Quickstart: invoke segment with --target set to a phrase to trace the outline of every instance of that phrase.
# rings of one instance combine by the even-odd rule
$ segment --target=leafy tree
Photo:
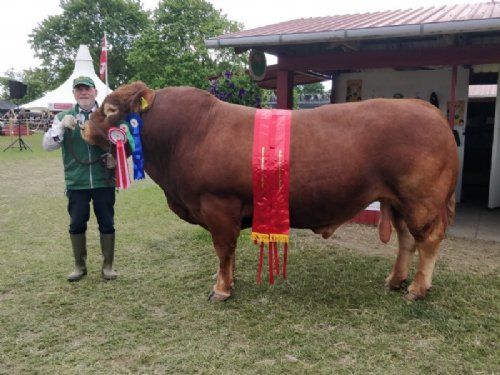
[[[44,69],[35,69],[24,70],[22,73],[17,73],[12,70],[5,72],[5,78],[0,78],[0,91],[1,93],[0,98],[11,102],[18,105],[29,102],[36,99],[41,96],[46,89],[49,78],[48,72]],[[27,91],[26,96],[20,99],[10,99],[9,80],[14,80],[22,82],[27,85]]]
[[[162,0],[155,11],[151,25],[143,31],[142,35],[134,44],[127,61],[136,69],[132,80],[141,80],[153,88],[168,86],[188,85],[206,89],[209,83],[208,78],[226,70],[242,65],[244,56],[238,58],[230,51],[209,52],[203,43],[205,39],[211,37],[239,30],[242,26],[229,20],[205,0]]]
[[[10,92],[9,91],[9,80],[11,79],[16,80],[20,80],[19,78],[20,74],[16,73],[11,69],[7,71],[6,71],[0,79],[0,98],[4,100],[9,100],[10,102],[9,96]]]
[[[325,87],[319,82],[315,83],[313,83],[301,85],[297,85],[297,89],[299,96],[310,97],[314,96],[315,95],[325,95]]]
[[[140,0],[61,0],[61,7],[63,11],[61,15],[50,16],[35,28],[30,36],[29,42],[35,52],[35,56],[42,60],[42,66],[46,72],[50,72],[49,78],[54,87],[63,82],[72,72],[74,65],[74,57],[81,43],[88,46],[97,71],[101,49],[101,39],[106,31],[108,43],[111,47],[108,51],[108,75],[110,87],[115,87],[128,81],[131,75],[131,69],[126,59],[133,42],[149,22],[148,13],[142,9]]]
[[[27,84],[27,94],[22,100],[23,103],[27,103],[41,97],[47,89],[47,82],[50,82],[51,76],[48,70],[41,68],[34,69],[24,70],[22,80],[23,83]]]

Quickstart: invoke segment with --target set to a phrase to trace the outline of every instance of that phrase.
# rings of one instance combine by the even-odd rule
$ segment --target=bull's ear
[[[146,111],[150,109],[153,104],[155,97],[155,91],[151,89],[147,88],[138,92],[131,100],[130,104],[130,108],[131,112],[141,113]]]
[[[109,103],[104,103],[103,107],[103,111],[106,117],[116,115],[119,113],[119,109],[116,105]]]

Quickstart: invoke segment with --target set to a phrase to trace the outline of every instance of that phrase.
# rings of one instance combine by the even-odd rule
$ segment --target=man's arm
[[[45,134],[43,140],[42,144],[43,148],[47,151],[52,151],[57,149],[61,147],[62,142],[64,138],[64,132],[66,128],[73,129],[76,125],[76,121],[75,117],[70,115],[66,115],[60,121],[58,116],[54,116],[54,121],[52,125]]]

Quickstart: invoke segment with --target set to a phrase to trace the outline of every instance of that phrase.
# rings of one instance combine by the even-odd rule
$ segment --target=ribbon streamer
[[[112,143],[116,145],[116,153],[117,165],[115,170],[116,184],[117,189],[127,189],[131,185],[130,179],[126,157],[126,154],[124,145],[127,139],[126,132],[124,129],[117,127],[113,127],[109,129],[108,134],[109,139]]]
[[[274,284],[275,276],[280,276],[280,267],[278,243],[284,243],[283,275],[285,279],[288,254],[289,224],[289,166],[291,122],[291,111],[285,110],[256,110],[254,125],[254,135],[252,161],[253,202],[254,208],[251,238],[256,244],[260,244],[260,249],[257,281],[260,285],[264,252],[263,248],[264,244],[268,244],[268,257],[269,279],[270,284]]]
[[[144,160],[141,139],[141,134],[143,123],[142,119],[138,113],[128,113],[126,120],[129,125],[129,130],[132,136],[134,143],[134,147],[132,153],[134,180],[145,179],[144,166]]]

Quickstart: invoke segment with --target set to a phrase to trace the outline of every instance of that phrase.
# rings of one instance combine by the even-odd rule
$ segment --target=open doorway
[[[466,132],[464,150],[464,159],[462,181],[462,202],[483,206],[487,206],[489,190],[493,136],[495,108],[495,99],[482,99],[480,100],[469,100],[467,112]]]

